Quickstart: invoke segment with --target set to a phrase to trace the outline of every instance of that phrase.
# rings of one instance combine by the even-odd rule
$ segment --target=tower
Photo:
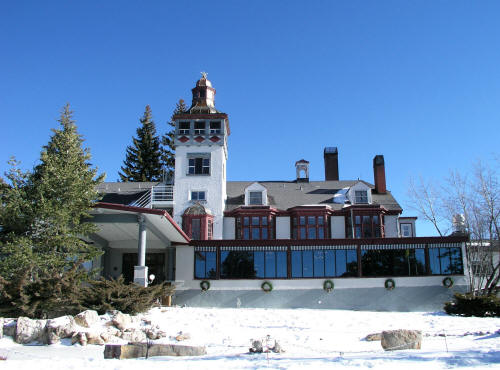
[[[175,126],[175,143],[176,147],[175,164],[174,219],[192,239],[222,239],[223,215],[226,197],[226,180],[227,138],[230,133],[228,115],[215,109],[215,91],[205,72],[202,76],[192,90],[192,105],[187,111],[174,116]]]

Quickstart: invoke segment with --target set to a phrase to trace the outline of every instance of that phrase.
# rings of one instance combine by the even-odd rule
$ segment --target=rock
[[[373,334],[368,334],[365,338],[366,341],[380,341],[382,337],[381,333],[371,333]]]
[[[92,345],[104,345],[105,343],[105,342],[101,336],[101,334],[92,332],[87,332],[86,334],[87,340],[87,344]]]
[[[114,315],[112,322],[114,326],[120,330],[124,330],[130,325],[132,321],[130,315],[121,313],[122,312],[119,312]]]
[[[74,317],[68,315],[56,319],[52,319],[48,320],[46,324],[47,336],[47,344],[53,344],[57,343],[61,340],[59,339],[70,338],[77,330]]]
[[[188,340],[191,338],[190,335],[191,334],[185,333],[180,332],[175,338],[177,341],[181,341]]]
[[[14,340],[20,344],[27,344],[35,341],[41,343],[46,344],[47,342],[46,328],[45,328],[47,320],[33,320],[26,317],[19,317],[17,320],[15,336]]]
[[[0,318],[0,339],[3,338],[3,333],[4,319],[2,318]]]
[[[146,334],[141,330],[133,328],[126,330],[122,332],[120,337],[124,340],[128,341],[129,342],[136,343],[145,342],[146,340]]]
[[[155,340],[160,339],[167,336],[168,335],[164,332],[156,328],[149,328],[151,329],[146,329],[145,331],[147,338],[151,340]]]
[[[189,346],[173,344],[154,344],[149,346],[144,343],[132,343],[134,344],[120,345],[107,344],[104,350],[104,359],[124,359],[144,357],[165,356],[197,356],[206,355],[206,348],[197,346]]]
[[[72,338],[71,343],[74,344],[78,343],[82,346],[86,346],[87,344],[87,334],[84,332],[77,332],[76,334],[75,332]]]
[[[280,353],[285,352],[281,347],[281,346],[278,341],[275,341],[275,344],[273,348],[271,348],[271,351],[275,353]]]
[[[3,330],[3,335],[5,336],[14,337],[16,332],[16,328],[17,322],[16,320],[10,320],[4,319]]]
[[[80,326],[89,328],[99,320],[99,317],[97,312],[93,310],[87,310],[82,312],[75,316],[75,322]]]
[[[252,353],[262,353],[263,351],[263,346],[261,341],[259,340],[254,340],[252,343],[252,347],[248,350]]]
[[[414,330],[398,329],[400,330],[383,331],[381,334],[381,344],[385,351],[390,351],[394,350],[415,349],[421,349],[422,334],[421,331]]]

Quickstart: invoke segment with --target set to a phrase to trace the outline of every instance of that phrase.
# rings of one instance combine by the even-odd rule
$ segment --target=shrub
[[[161,300],[162,297],[173,294],[175,288],[165,283],[146,287],[142,287],[136,284],[125,284],[122,275],[117,279],[108,280],[103,278],[89,282],[89,286],[83,288],[82,303],[86,308],[96,310],[100,315],[109,310],[118,310],[124,313],[134,314],[146,311],[153,306],[156,301]]]
[[[447,314],[454,315],[469,316],[486,317],[491,316],[496,317],[500,317],[500,298],[494,295],[484,296],[474,296],[471,294],[465,294],[455,293],[452,301],[445,303],[444,309]]]

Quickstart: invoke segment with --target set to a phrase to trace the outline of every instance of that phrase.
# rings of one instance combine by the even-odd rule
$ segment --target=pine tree
[[[155,181],[160,181],[162,177],[160,141],[156,131],[156,127],[152,117],[151,108],[147,104],[143,117],[140,119],[141,125],[136,131],[137,137],[133,137],[133,145],[128,146],[126,150],[126,158],[119,174],[121,181],[126,182]]]
[[[90,151],[82,146],[83,140],[77,131],[69,105],[65,105],[61,114],[59,129],[53,129],[53,134],[48,144],[42,148],[40,163],[32,172],[21,172],[14,161],[7,177],[10,181],[9,187],[2,192],[2,199],[0,203],[0,223],[2,227],[0,234],[0,275],[7,279],[19,271],[29,269],[33,275],[46,271],[58,271],[62,273],[68,269],[97,257],[101,252],[95,247],[83,241],[82,237],[96,231],[96,226],[84,220],[89,217],[89,211],[99,198],[96,186],[103,180],[104,175],[97,176],[97,170],[90,165]]]
[[[164,169],[169,177],[173,176],[174,171],[175,167],[175,146],[174,142],[175,132],[175,125],[174,116],[177,114],[183,113],[187,111],[187,107],[183,99],[180,99],[175,108],[171,118],[167,125],[169,126],[169,130],[162,138],[162,160]]]

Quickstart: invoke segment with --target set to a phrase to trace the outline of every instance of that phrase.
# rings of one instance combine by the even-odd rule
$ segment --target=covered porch
[[[91,213],[92,217],[90,221],[98,227],[99,231],[89,236],[91,241],[103,249],[104,253],[96,267],[100,267],[102,276],[113,278],[123,275],[127,282],[134,282],[145,287],[151,283],[159,283],[165,281],[174,281],[176,277],[176,268],[175,257],[177,248],[188,244],[190,239],[174,221],[166,210],[129,206],[98,202]]]

